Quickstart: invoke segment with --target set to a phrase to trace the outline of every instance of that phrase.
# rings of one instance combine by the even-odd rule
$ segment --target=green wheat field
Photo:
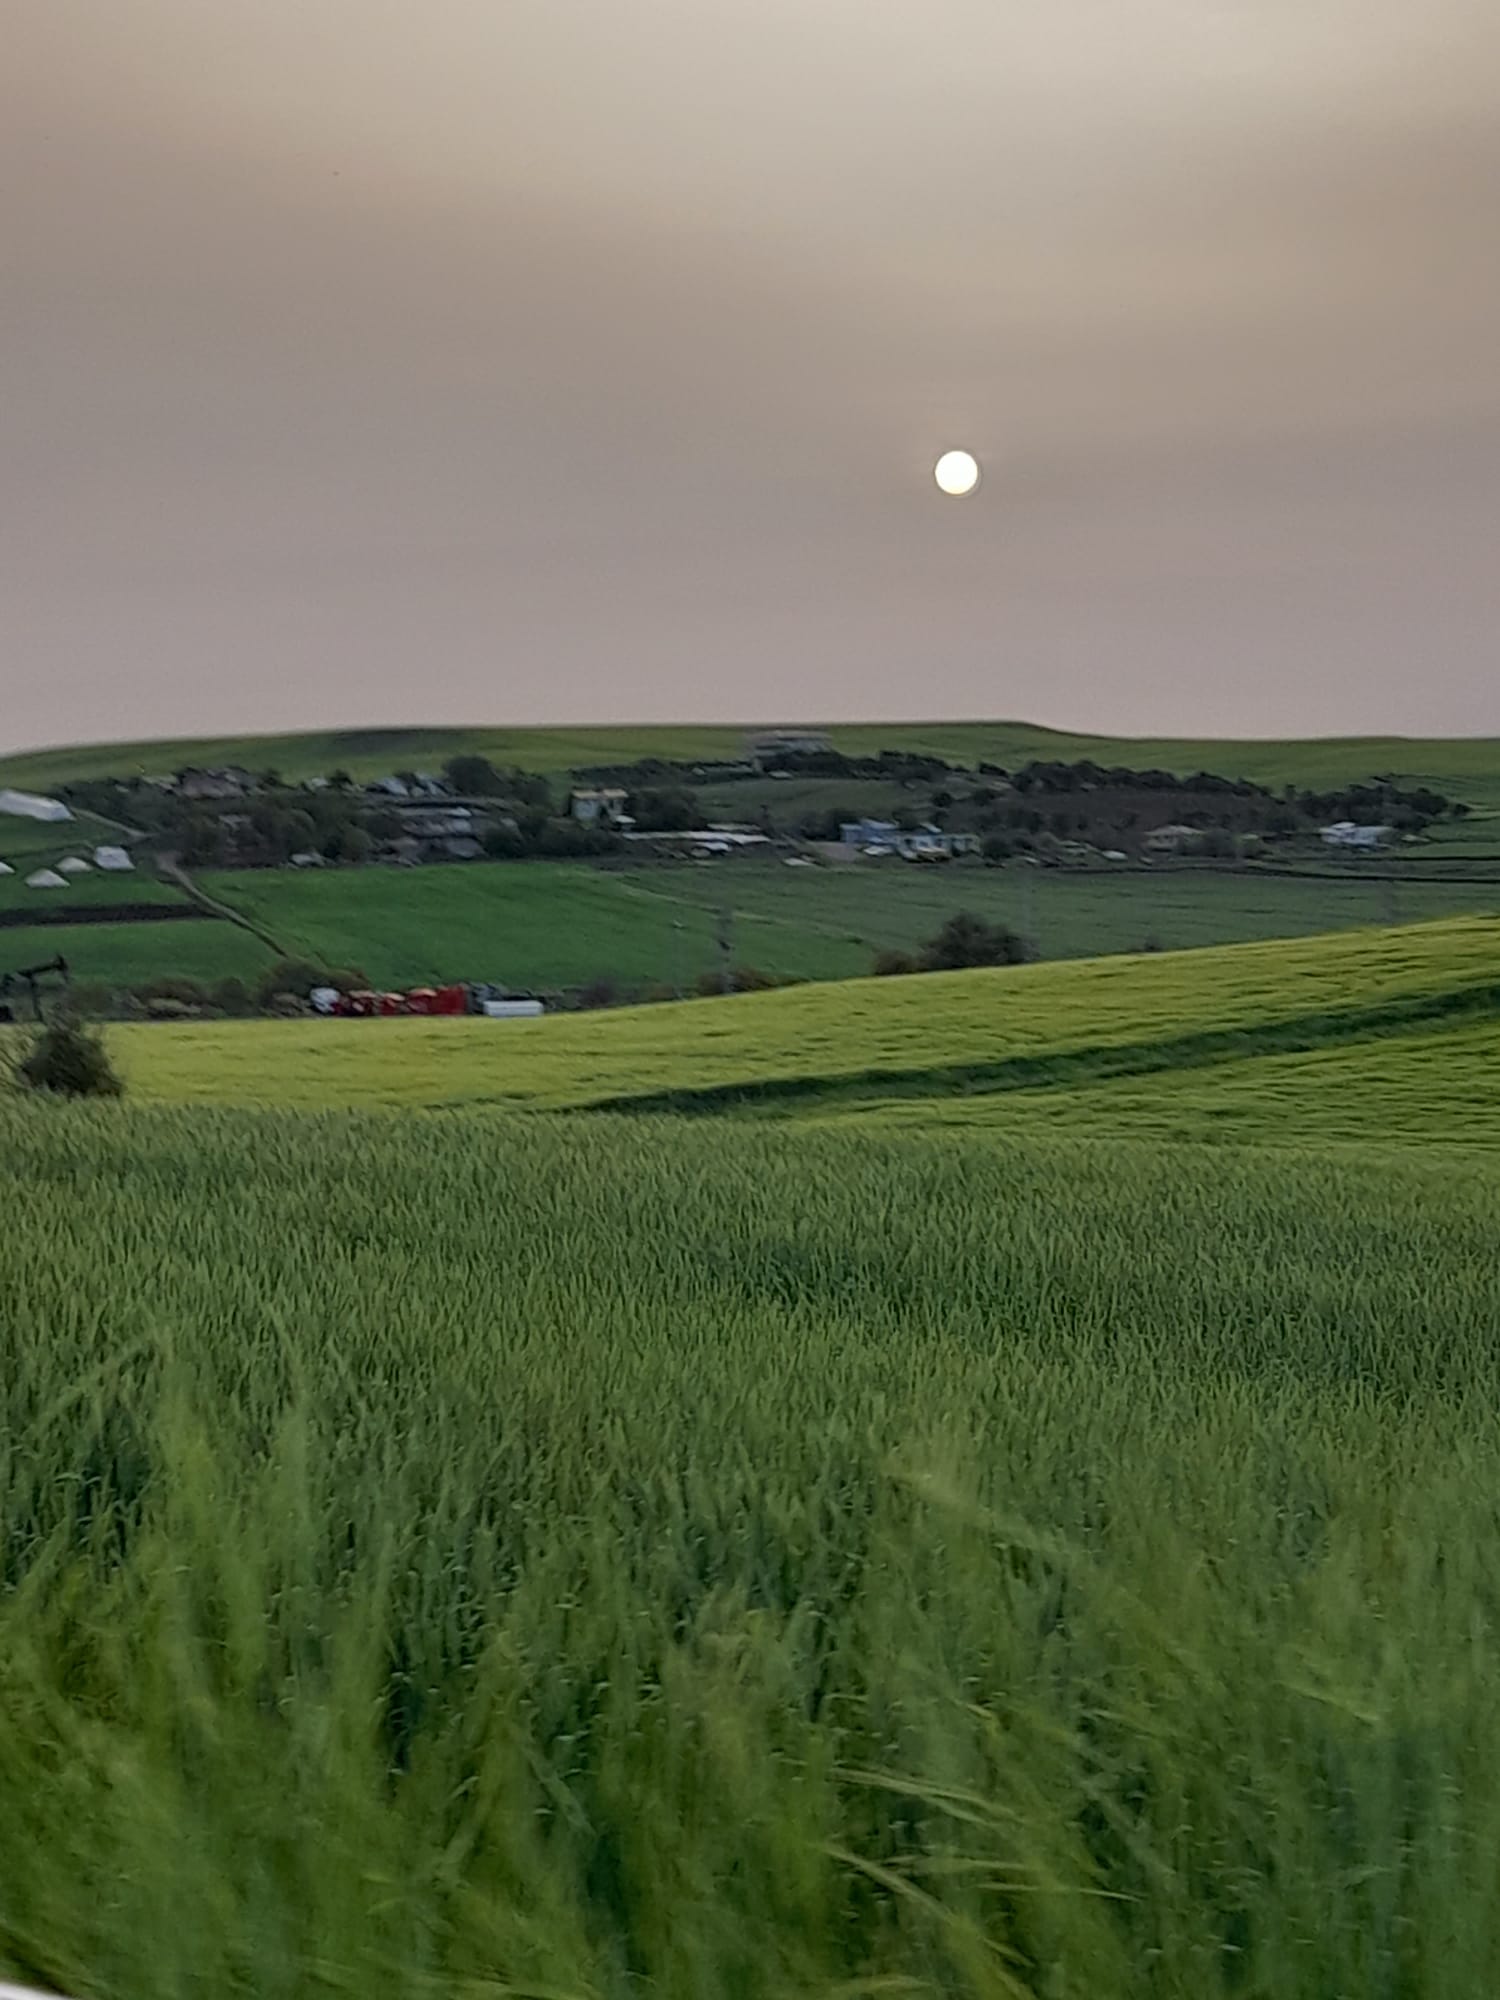
[[[1500,920],[1473,918],[1405,930],[787,991],[538,1022],[244,1023],[117,1030],[123,1103],[72,1106],[0,1093],[0,1975],[93,2000],[865,2000],[1479,2000],[1500,1964]]]

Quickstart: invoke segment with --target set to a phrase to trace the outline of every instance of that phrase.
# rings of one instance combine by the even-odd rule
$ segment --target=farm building
[[[212,769],[189,767],[178,773],[175,788],[181,797],[194,800],[209,800],[241,797],[256,789],[255,781],[249,772],[239,767],[224,767]]]
[[[980,842],[976,834],[948,833],[929,823],[917,829],[903,830],[891,821],[864,818],[840,824],[841,843],[867,853],[893,853],[909,860],[947,859],[980,851]]]
[[[1173,854],[1189,851],[1198,844],[1202,837],[1198,829],[1177,822],[1150,829],[1144,836],[1141,843],[1143,851],[1149,854]]]
[[[3,861],[0,861],[0,877],[13,875],[15,871],[11,866]]]
[[[576,790],[572,793],[569,808],[571,816],[582,824],[628,825],[632,823],[626,811],[628,793],[621,787],[601,787]]]
[[[831,740],[825,733],[809,730],[784,729],[761,732],[751,737],[745,746],[750,760],[762,769],[769,768],[787,756],[805,756],[828,754],[833,748]]]
[[[79,856],[73,855],[60,860],[57,864],[57,871],[63,875],[79,875],[84,873],[91,872],[90,863],[86,860]]]
[[[66,878],[54,869],[42,868],[34,872],[26,878],[26,886],[30,888],[48,890],[66,887]]]
[[[840,824],[840,839],[844,845],[865,849],[873,846],[893,848],[900,830],[894,822],[866,817]]]
[[[120,846],[104,845],[95,848],[93,858],[94,866],[105,872],[133,872],[134,864],[128,851]]]
[[[1320,831],[1321,840],[1329,846],[1360,851],[1379,850],[1388,840],[1392,829],[1383,825],[1365,825],[1345,820],[1323,827]]]
[[[45,822],[67,822],[73,817],[69,809],[61,800],[0,787],[0,813]]]

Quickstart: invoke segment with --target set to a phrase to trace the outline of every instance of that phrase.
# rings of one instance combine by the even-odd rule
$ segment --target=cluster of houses
[[[67,887],[69,879],[98,870],[109,873],[133,872],[134,864],[128,851],[121,846],[103,845],[94,848],[90,860],[78,855],[67,856],[50,865],[38,868],[24,878],[27,887],[40,890],[50,890]],[[9,864],[0,861],[0,876],[13,875],[15,871]]]
[[[1319,836],[1324,846],[1361,852],[1379,851],[1388,845],[1394,835],[1390,826],[1359,824],[1345,819],[1319,829]],[[1205,837],[1203,829],[1183,824],[1166,824],[1149,830],[1141,838],[1141,849],[1147,856],[1164,857],[1192,854],[1201,848]]]
[[[946,832],[930,822],[915,829],[902,829],[893,822],[874,818],[859,818],[840,825],[840,844],[852,852],[875,858],[893,855],[912,862],[946,861],[981,852],[981,841],[976,834]]]

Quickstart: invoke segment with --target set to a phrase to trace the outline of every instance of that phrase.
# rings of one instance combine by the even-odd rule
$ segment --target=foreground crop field
[[[366,1994],[749,2000],[841,1994],[1465,1999],[1493,1990],[1500,1825],[1496,1376],[1493,1172],[1224,1154],[1205,1175],[1174,1149],[613,1120],[0,1107],[1,1266],[0,1969],[98,1997]]]
[[[1492,1521],[1500,1464],[1500,922],[1468,921],[1234,950],[883,981],[531,1023],[260,1023],[119,1030],[126,1103],[77,1108],[0,1094],[0,1974],[98,2000],[396,1994],[431,2000],[1331,2000],[1482,2000],[1499,1953],[1500,1546]]]

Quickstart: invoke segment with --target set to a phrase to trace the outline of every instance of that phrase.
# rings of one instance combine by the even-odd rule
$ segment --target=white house
[[[976,835],[968,833],[948,833],[930,823],[911,831],[902,830],[893,822],[864,818],[840,824],[840,837],[844,845],[858,848],[867,855],[894,853],[908,860],[944,860],[980,851],[981,843]]]
[[[66,877],[51,868],[43,868],[36,871],[26,878],[26,887],[47,890],[66,887]]]
[[[1388,826],[1360,824],[1345,820],[1323,827],[1320,831],[1321,840],[1329,846],[1362,851],[1370,851],[1382,847],[1389,838],[1391,830]]]
[[[0,787],[0,813],[46,822],[65,822],[71,820],[72,814],[64,802],[51,798]]]
[[[899,830],[893,821],[865,818],[840,824],[840,839],[843,844],[868,850],[872,846],[894,849]]]
[[[58,862],[57,867],[58,872],[63,875],[78,875],[91,871],[89,862],[78,856],[69,856]]]
[[[1144,835],[1141,842],[1142,850],[1150,854],[1170,854],[1193,850],[1201,844],[1202,838],[1201,830],[1179,823],[1171,823],[1150,829]]]
[[[132,872],[134,868],[133,860],[127,850],[120,846],[103,845],[95,848],[93,856],[94,865],[103,872]]]
[[[570,815],[581,824],[598,824],[615,825],[632,823],[625,811],[628,795],[626,789],[615,787],[601,787],[577,790],[571,794]]]

